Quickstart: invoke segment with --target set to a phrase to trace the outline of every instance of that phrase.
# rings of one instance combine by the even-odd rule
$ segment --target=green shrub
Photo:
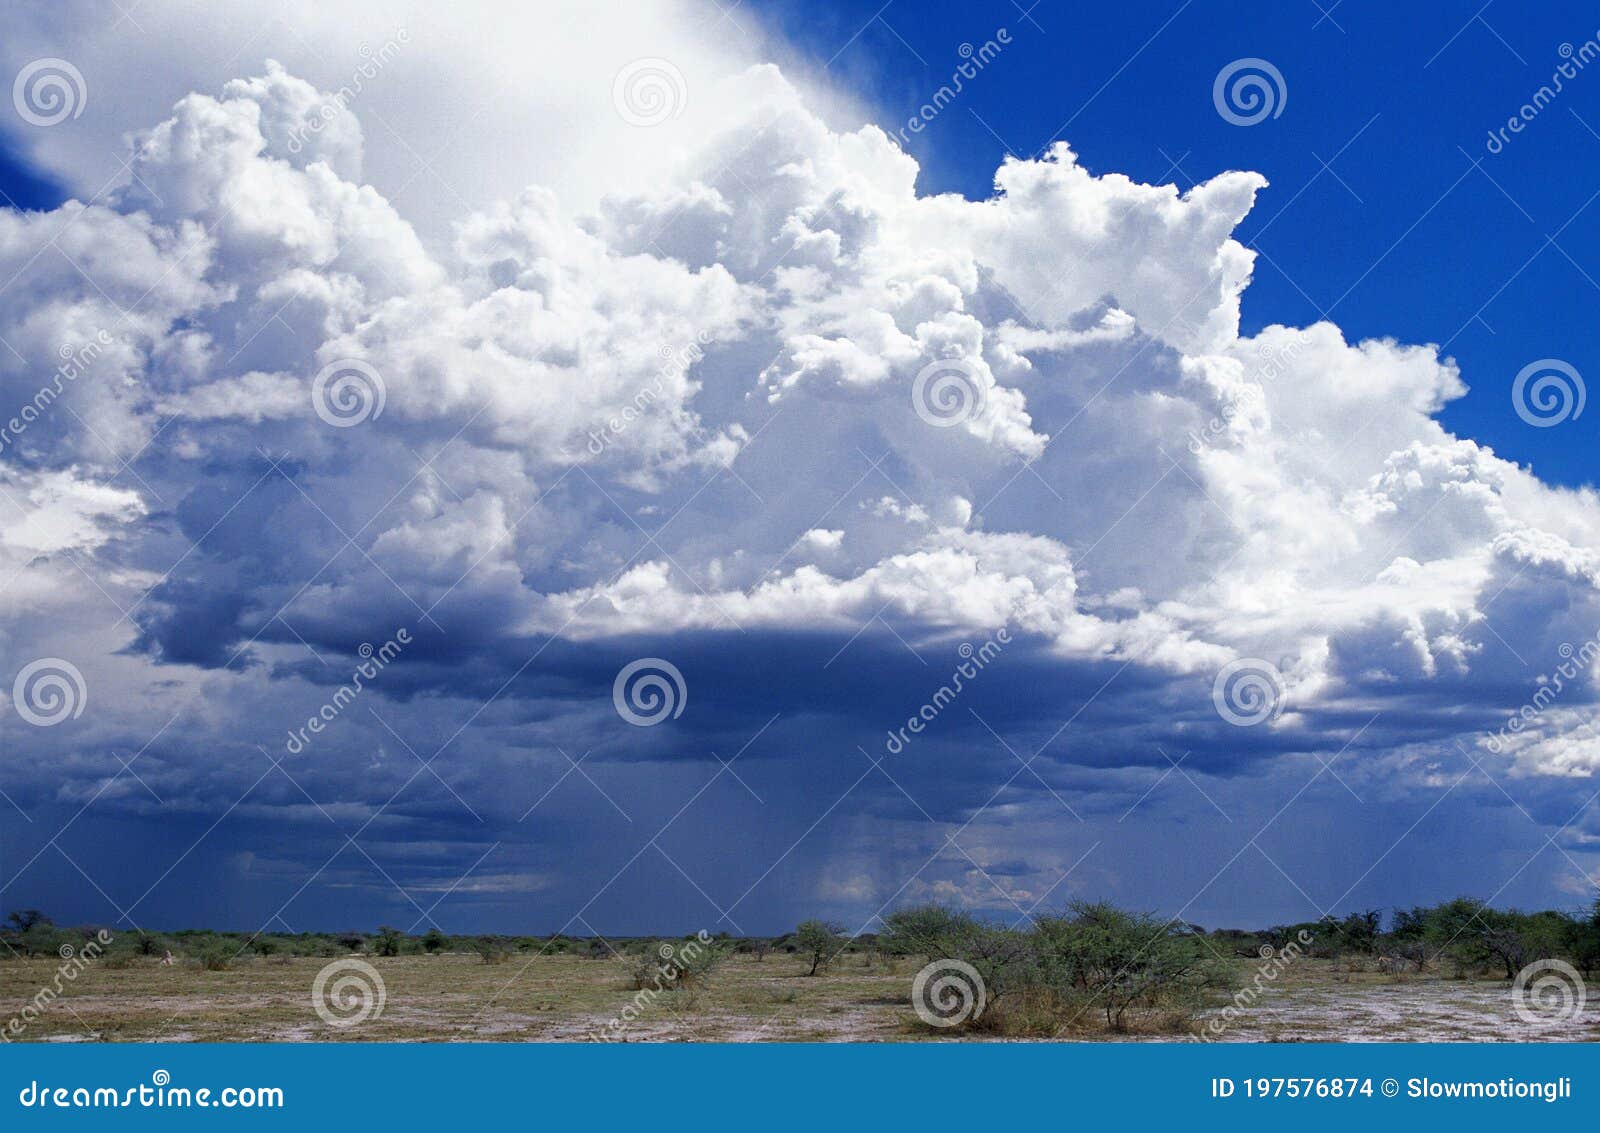
[[[206,971],[225,971],[230,969],[237,957],[237,950],[224,942],[218,941],[206,945],[198,953],[196,959],[200,966]]]
[[[897,910],[886,918],[884,931],[879,938],[879,947],[892,956],[920,956],[929,961],[944,958],[960,958],[967,941],[980,926],[970,915],[936,904]]]
[[[713,973],[732,949],[698,938],[678,942],[658,942],[642,955],[633,967],[631,985],[633,990],[677,991],[704,988],[710,981]]]
[[[1041,982],[1066,1000],[1088,991],[1108,1030],[1123,1031],[1134,1021],[1158,1022],[1175,1027],[1206,1002],[1208,995],[1232,985],[1233,969],[1217,963],[1201,940],[1187,927],[1149,915],[1121,910],[1107,903],[1076,903],[1071,906],[1068,917],[1041,919],[1034,932]]]
[[[816,976],[842,952],[846,944],[842,927],[831,923],[813,919],[800,923],[794,934],[796,948],[810,963],[809,976]]]
[[[496,940],[484,938],[475,944],[474,949],[480,958],[480,962],[486,965],[496,965],[506,963],[510,958],[510,952]]]
[[[1234,979],[1233,965],[1217,961],[1192,927],[1098,903],[1076,903],[1062,915],[1042,918],[1028,931],[983,922],[970,915],[933,905],[891,913],[878,945],[891,955],[923,957],[931,963],[956,960],[974,969],[982,981],[985,1009],[960,1021],[964,1028],[1011,1035],[1056,1036],[1071,1030],[1101,1026],[1109,1030],[1179,1028]]]

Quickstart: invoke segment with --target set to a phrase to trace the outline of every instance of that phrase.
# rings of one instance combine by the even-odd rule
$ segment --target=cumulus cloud
[[[131,692],[99,724],[129,739],[158,728],[176,690],[226,690],[189,728],[275,735],[358,649],[411,626],[420,644],[378,684],[376,698],[413,718],[421,700],[459,707],[457,783],[493,796],[524,742],[481,702],[505,696],[552,759],[554,723],[593,734],[610,709],[606,664],[631,654],[742,652],[756,642],[828,641],[802,690],[858,639],[909,652],[930,681],[952,644],[1007,630],[1036,682],[1094,696],[1127,671],[1092,724],[1098,753],[1075,744],[1045,761],[1108,812],[1130,792],[1116,769],[1159,764],[1156,740],[1206,748],[1196,763],[1225,775],[1348,744],[1363,719],[1397,750],[1470,748],[1566,644],[1595,635],[1600,507],[1592,494],[1553,487],[1437,422],[1464,378],[1433,346],[1351,341],[1332,323],[1240,335],[1239,306],[1254,258],[1231,234],[1266,183],[1256,173],[1224,172],[1186,191],[1087,172],[1067,145],[1001,166],[988,200],[917,194],[915,163],[878,128],[833,129],[774,66],[726,74],[709,94],[721,119],[673,161],[673,175],[575,207],[541,186],[461,208],[441,240],[364,176],[377,136],[356,107],[270,61],[261,72],[179,97],[166,117],[136,134],[127,179],[92,206],[72,201],[47,214],[0,213],[0,273],[14,278],[0,312],[0,391],[14,406],[32,401],[66,348],[104,341],[70,389],[0,455],[13,518],[0,537],[15,657],[67,648],[17,604],[81,602],[91,585],[111,608],[75,652],[90,678]],[[1586,667],[1562,706],[1502,754],[1521,776],[1592,774],[1594,741],[1577,733],[1595,688]],[[1234,729],[1213,707],[1213,676],[1246,658],[1271,668],[1284,704],[1260,729]],[[848,903],[896,888],[843,858],[822,871],[815,890]],[[724,665],[730,733],[772,687]],[[356,366],[358,419],[338,421],[317,376]],[[930,366],[964,381],[952,420],[917,403]],[[172,788],[199,790],[219,773],[194,751],[166,756]],[[872,712],[801,698],[841,740]],[[1009,705],[1048,744],[1049,696]],[[329,787],[364,807],[383,801],[357,774]],[[333,748],[365,761],[375,723],[362,720],[363,739]],[[967,772],[943,757],[940,797]],[[1015,857],[1014,839],[997,838],[992,861]],[[153,712],[132,690],[163,690]]]

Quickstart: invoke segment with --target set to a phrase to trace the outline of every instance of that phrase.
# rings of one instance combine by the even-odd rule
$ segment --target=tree
[[[1066,993],[1087,991],[1102,1009],[1107,1027],[1121,1032],[1129,1009],[1150,1010],[1195,999],[1208,988],[1224,986],[1230,976],[1210,960],[1204,945],[1182,926],[1149,915],[1125,911],[1106,903],[1078,902],[1069,907],[1069,917],[1039,919],[1035,934],[1042,979]]]
[[[1484,945],[1485,914],[1491,912],[1483,902],[1469,897],[1458,897],[1423,912],[1423,938],[1432,960],[1447,955],[1454,963],[1458,975],[1485,964],[1493,956]]]
[[[1382,914],[1380,910],[1368,910],[1361,912],[1351,912],[1342,921],[1328,924],[1341,948],[1361,954],[1369,955],[1376,951],[1378,938],[1381,932]]]
[[[11,912],[7,918],[14,931],[20,935],[40,924],[48,926],[53,922],[38,909],[25,909]]]
[[[948,960],[959,961],[977,970],[989,1000],[1020,988],[1037,979],[1036,957],[1027,934],[983,921],[968,913],[937,904],[908,907],[890,914],[884,921],[885,928],[875,943],[886,956],[919,956],[931,963]]]
[[[1516,973],[1526,963],[1527,943],[1516,915],[1485,909],[1480,912],[1475,930],[1484,951],[1505,966],[1506,979],[1513,979]]]
[[[399,929],[391,926],[380,926],[376,949],[378,955],[386,957],[399,956],[403,935]]]
[[[740,940],[733,948],[734,952],[740,955],[753,955],[758,962],[762,961],[773,945],[770,938],[760,937],[748,937]]]
[[[945,958],[960,958],[981,926],[969,915],[935,903],[898,910],[885,919],[885,929],[880,939],[880,946],[887,954],[901,956],[921,956],[930,961]]]
[[[1567,918],[1563,930],[1561,948],[1588,979],[1600,965],[1600,899],[1597,899],[1587,912],[1576,917]]]
[[[1529,914],[1511,910],[1503,912],[1485,908],[1480,914],[1477,925],[1480,943],[1485,951],[1504,966],[1506,979],[1514,979],[1518,971],[1533,961],[1552,957],[1562,950],[1569,936],[1570,921],[1562,913],[1551,911]]]
[[[422,943],[424,949],[430,954],[436,954],[448,946],[449,940],[436,926],[430,928],[423,938]]]
[[[1418,973],[1425,971],[1432,957],[1426,934],[1429,909],[1418,906],[1408,910],[1395,908],[1389,940],[1389,948],[1396,955],[1414,964]]]
[[[49,918],[41,917],[30,922],[29,927],[20,933],[18,938],[22,951],[29,956],[47,955],[57,951],[63,943],[73,943],[70,939],[60,932]]]
[[[811,966],[808,975],[815,976],[842,951],[846,943],[842,935],[843,927],[835,924],[813,919],[800,924],[795,931],[795,942],[800,953],[810,958]]]

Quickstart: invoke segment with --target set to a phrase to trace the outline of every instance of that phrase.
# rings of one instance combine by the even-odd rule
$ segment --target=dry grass
[[[349,1029],[329,1026],[312,1010],[311,985],[327,958],[243,958],[225,972],[142,960],[123,968],[92,964],[17,1038],[32,1041],[585,1041],[636,1002],[630,963],[565,956],[512,956],[503,964],[486,964],[473,953],[365,959],[381,973],[388,997],[382,1015]],[[912,1041],[993,1038],[996,1028],[981,1026],[959,1035],[924,1027],[911,1012],[908,988],[919,963],[866,963],[854,955],[813,979],[798,958],[774,953],[761,962],[742,956],[723,962],[708,985],[688,992],[665,992],[646,1003],[617,1035],[626,1041]],[[1600,1040],[1600,1003],[1584,1019],[1537,1033],[1516,1022],[1504,981],[1466,981],[1336,970],[1323,961],[1304,960],[1292,966],[1223,1036],[1225,1040],[1451,1039]],[[45,958],[0,962],[0,1027],[56,978],[57,961]],[[1105,1035],[1087,1021],[1061,1037],[1130,1040],[1174,1037],[1153,1027],[1142,1034]],[[1255,965],[1240,961],[1241,975],[1248,980]]]

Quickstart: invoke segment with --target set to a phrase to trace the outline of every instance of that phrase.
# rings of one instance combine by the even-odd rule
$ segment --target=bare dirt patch
[[[563,955],[514,955],[504,964],[484,964],[471,955],[366,957],[383,978],[386,1000],[382,1014],[349,1029],[330,1025],[315,1012],[311,987],[326,958],[246,959],[225,972],[150,963],[117,969],[91,965],[15,1037],[16,1041],[190,1041],[585,1041],[602,1034],[627,1042],[915,1041],[987,1038],[936,1030],[917,1024],[908,995],[917,964],[850,955],[819,977],[806,977],[806,965],[793,956],[739,957],[722,964],[708,988],[687,992],[666,992],[641,1005],[624,962]],[[1303,960],[1228,1024],[1217,1041],[1600,1041],[1600,988],[1577,1019],[1531,1024],[1517,1018],[1507,981],[1339,972],[1325,961]],[[0,1028],[54,981],[57,962],[42,958],[0,962]],[[1171,1041],[1181,1035],[1117,1035],[1075,1031],[1060,1037],[1078,1040]]]

